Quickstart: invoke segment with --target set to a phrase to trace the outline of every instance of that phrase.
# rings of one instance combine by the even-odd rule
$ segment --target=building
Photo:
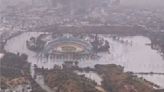
[[[45,45],[42,53],[48,57],[59,58],[71,58],[78,59],[83,58],[83,57],[92,55],[92,45],[88,42],[84,40],[77,37],[72,36],[68,35],[65,35],[61,37],[57,37],[57,38],[47,42]]]
[[[37,52],[35,53],[39,53],[39,56],[44,58],[51,59],[62,59],[66,61],[76,61],[82,59],[92,59],[97,57],[97,53],[102,52],[109,52],[109,47],[110,49],[109,43],[108,41],[98,37],[97,34],[95,37],[95,34],[90,35],[88,34],[83,35],[81,34],[77,35],[79,34],[74,35],[72,34],[42,34],[36,38],[35,37],[31,37],[26,43],[27,43],[27,48],[31,50]]]

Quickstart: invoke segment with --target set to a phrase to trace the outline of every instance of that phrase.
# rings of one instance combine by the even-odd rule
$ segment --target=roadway
[[[61,33],[72,33],[74,34],[85,33],[89,34],[87,33],[103,34],[128,34],[126,33],[134,35],[146,33],[144,32],[150,32],[143,27],[139,26],[110,26],[102,25],[100,26],[45,26],[32,29],[29,30],[29,32],[46,32]]]

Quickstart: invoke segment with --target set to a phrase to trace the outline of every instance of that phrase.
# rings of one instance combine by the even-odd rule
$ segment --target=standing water
[[[147,44],[151,44],[151,40],[149,38],[141,36],[124,37],[117,39],[113,39],[112,37],[108,36],[102,36],[104,39],[109,41],[110,45],[110,54],[104,53],[99,53],[99,55],[101,58],[97,60],[81,60],[79,63],[79,67],[93,67],[97,64],[115,64],[124,66],[125,70],[125,71],[140,72],[154,72],[161,73],[164,69],[164,61],[161,55],[155,50],[151,49],[151,47]],[[29,57],[28,60],[32,65],[36,64],[39,67],[49,68],[50,69],[54,67],[54,65],[61,65],[63,64],[62,60],[57,60],[42,58],[37,57],[37,54],[27,49],[26,45],[26,41],[30,39],[31,36],[36,37],[41,33],[30,32],[32,33],[24,33],[20,35],[9,40],[4,48],[8,51],[15,53],[19,52],[20,53],[24,53],[28,54]],[[140,76],[145,78],[147,78],[146,79],[159,85],[164,88],[164,76],[162,75],[155,75],[153,76]]]

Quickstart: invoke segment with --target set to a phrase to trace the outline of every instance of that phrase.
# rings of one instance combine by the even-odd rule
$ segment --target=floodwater
[[[125,67],[125,71],[140,72],[154,72],[163,73],[164,69],[164,61],[161,55],[155,50],[151,49],[151,48],[148,44],[152,43],[151,42],[148,37],[139,36],[123,37],[119,37],[119,39],[114,39],[109,35],[102,35],[100,36],[109,41],[111,47],[110,50],[110,54],[104,53],[99,53],[100,59],[96,60],[90,60],[92,59],[86,60],[80,60],[79,63],[79,67],[93,67],[97,64],[114,64],[121,65]],[[5,48],[7,50],[14,53],[20,52],[21,53],[25,53],[29,55],[28,61],[33,65],[35,64],[39,67],[49,68],[49,69],[53,68],[55,64],[60,65],[62,65],[64,60],[55,60],[43,58],[42,59],[37,57],[37,54],[33,52],[28,50],[26,47],[26,40],[30,40],[28,39],[32,36],[37,37],[40,33],[31,32],[28,33],[24,33],[20,35],[9,40],[6,45]],[[151,81],[159,85],[163,88],[164,88],[164,75],[155,75],[153,76],[142,76],[145,78],[150,81]]]

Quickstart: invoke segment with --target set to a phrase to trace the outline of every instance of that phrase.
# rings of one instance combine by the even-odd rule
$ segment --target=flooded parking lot
[[[120,37],[118,36],[114,37],[110,35],[100,35],[102,34],[98,35],[102,37],[107,40],[109,40],[108,41],[110,45],[110,54],[108,53],[98,53],[98,56],[100,56],[100,58],[96,60],[88,59],[83,59],[79,60],[79,62],[78,66],[81,67],[93,67],[97,64],[115,64],[119,65],[124,66],[125,71],[138,72],[147,72],[164,73],[162,72],[164,69],[164,62],[163,58],[159,53],[158,51],[152,49],[150,45],[151,44],[151,40],[149,38],[142,36],[134,36]],[[38,37],[41,32],[29,32],[25,33],[22,33],[22,34],[11,39],[7,41],[7,43],[5,47],[6,50],[15,53],[26,53],[28,56],[28,60],[32,65],[36,64],[38,67],[42,68],[42,67],[51,69],[52,67],[53,69],[54,65],[62,65],[66,59],[53,59],[41,58],[37,57],[37,54],[27,49],[26,45],[26,41],[30,39],[30,37]],[[164,76],[162,75],[152,75],[154,76],[148,75],[139,76],[141,75],[138,76],[143,77],[152,82],[156,83],[162,87],[164,87]]]

